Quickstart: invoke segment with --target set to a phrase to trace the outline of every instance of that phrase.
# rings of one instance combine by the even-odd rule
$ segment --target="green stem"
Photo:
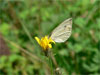
[[[25,25],[25,23],[21,22],[20,22],[22,26],[22,27],[29,38],[32,43],[34,44],[32,37],[29,32]]]

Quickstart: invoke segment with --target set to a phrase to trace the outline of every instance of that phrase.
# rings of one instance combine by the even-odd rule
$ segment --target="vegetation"
[[[34,38],[36,36],[40,38],[51,33],[51,31],[63,21],[68,18],[72,17],[73,21],[72,30],[72,34],[70,38],[64,43],[59,43],[53,44],[53,48],[51,50],[54,57],[60,70],[59,70],[62,74],[63,75],[99,75],[100,73],[100,5],[100,1],[98,0],[20,0],[16,1],[8,0],[0,0],[0,32],[3,36],[11,52],[10,56],[4,56],[0,57],[0,75],[50,75],[54,75],[56,67],[52,60],[44,55],[42,48],[40,47]]]

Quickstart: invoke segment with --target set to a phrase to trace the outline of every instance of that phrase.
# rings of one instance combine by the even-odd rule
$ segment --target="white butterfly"
[[[71,36],[72,28],[72,18],[70,18],[68,19],[63,22],[57,27],[53,30],[50,37],[54,40],[54,41],[59,43],[64,42]]]

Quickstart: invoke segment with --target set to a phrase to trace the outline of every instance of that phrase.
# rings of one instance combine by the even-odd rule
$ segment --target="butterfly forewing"
[[[64,42],[70,37],[72,29],[72,18],[70,18],[68,19],[63,22],[57,27],[54,29],[51,35],[51,38],[56,42]]]

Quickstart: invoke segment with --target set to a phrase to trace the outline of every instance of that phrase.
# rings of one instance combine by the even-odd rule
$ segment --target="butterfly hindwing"
[[[56,42],[64,42],[70,37],[72,29],[72,18],[70,18],[68,19],[63,22],[57,27],[54,29],[51,35],[51,38]]]

